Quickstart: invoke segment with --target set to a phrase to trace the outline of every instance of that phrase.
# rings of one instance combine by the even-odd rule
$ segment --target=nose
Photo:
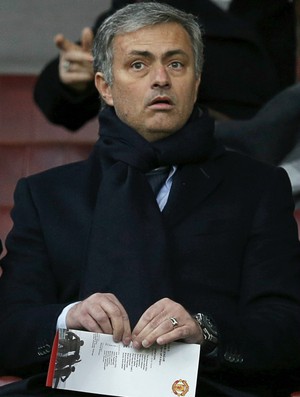
[[[159,65],[153,69],[152,80],[152,88],[170,88],[171,86],[171,82],[170,77],[166,69],[163,65]]]

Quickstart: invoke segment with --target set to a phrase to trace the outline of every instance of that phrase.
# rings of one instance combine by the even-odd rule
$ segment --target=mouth
[[[152,99],[148,105],[148,106],[150,109],[159,110],[169,110],[173,108],[174,106],[174,104],[172,100],[167,96],[158,96],[153,99]]]

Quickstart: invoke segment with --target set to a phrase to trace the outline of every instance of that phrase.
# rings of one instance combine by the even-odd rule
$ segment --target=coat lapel
[[[173,226],[187,216],[187,214],[193,211],[195,207],[199,207],[204,199],[215,190],[223,178],[223,174],[219,167],[217,168],[214,162],[208,162],[201,165],[197,164],[190,164],[179,168],[175,173],[172,187],[170,193],[169,199],[163,213],[166,220],[169,226]]]

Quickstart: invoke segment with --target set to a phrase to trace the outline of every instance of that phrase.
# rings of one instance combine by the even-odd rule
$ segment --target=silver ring
[[[175,317],[171,317],[170,320],[174,328],[177,326],[178,326],[178,322],[176,318]]]
[[[69,71],[71,63],[68,61],[64,61],[62,67],[63,65],[63,68],[65,71]]]

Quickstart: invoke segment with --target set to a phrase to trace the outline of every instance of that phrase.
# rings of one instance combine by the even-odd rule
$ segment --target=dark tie
[[[157,168],[156,168],[145,174],[151,187],[156,197],[168,176],[170,172],[170,166],[165,166]]]

